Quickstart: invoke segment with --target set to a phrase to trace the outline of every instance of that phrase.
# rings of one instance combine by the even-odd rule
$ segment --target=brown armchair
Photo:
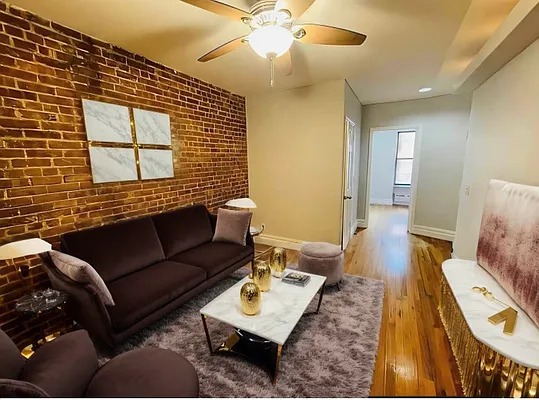
[[[96,352],[86,331],[82,330],[69,333],[39,348],[29,360],[22,357],[14,343],[1,329],[0,332],[0,398],[7,397],[198,397],[198,377],[192,365],[183,357],[171,351],[153,348],[133,350],[116,357],[99,368]]]

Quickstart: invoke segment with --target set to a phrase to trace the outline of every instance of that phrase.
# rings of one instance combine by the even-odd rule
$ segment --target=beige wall
[[[355,155],[353,172],[354,170],[354,176],[352,202],[352,220],[357,219],[358,197],[359,187],[359,175],[360,153],[361,124],[362,120],[362,105],[361,103],[347,82],[345,82],[345,117],[355,123]]]
[[[422,126],[421,152],[418,177],[415,218],[413,225],[426,227],[449,232],[455,232],[458,206],[458,196],[460,187],[471,103],[471,95],[464,94],[425,99],[363,106],[363,115],[360,166],[360,195],[358,207],[358,218],[364,218],[367,186],[367,167],[370,129],[380,127],[401,127]]]
[[[539,41],[536,41],[474,92],[470,122],[470,133],[466,151],[456,236],[454,248],[456,256],[461,258],[474,259],[484,201],[489,180],[495,178],[530,185],[539,185],[539,74]],[[470,185],[470,193],[467,197],[463,191],[466,185]]]
[[[261,95],[254,95],[247,98],[248,147],[250,196],[258,206],[253,215],[253,223],[256,227],[262,223],[266,225],[265,234],[281,238],[303,241],[323,241],[339,244],[341,237],[342,173],[344,125],[345,84],[343,80],[319,85]]]

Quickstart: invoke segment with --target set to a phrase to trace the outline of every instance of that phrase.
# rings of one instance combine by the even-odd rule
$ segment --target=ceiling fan
[[[295,19],[299,18],[316,0],[259,0],[251,7],[250,12],[228,5],[216,0],[180,0],[184,2],[200,8],[241,22],[247,25],[251,30],[250,34],[232,40],[214,49],[197,60],[201,62],[206,62],[231,52],[247,44],[260,56],[269,60],[271,73],[270,84],[273,88],[275,79],[274,74],[275,62],[278,68],[284,75],[290,75],[292,71],[290,48],[295,41],[307,44],[336,45],[361,45],[367,37],[363,34],[340,28],[330,26],[314,24],[294,24]]]

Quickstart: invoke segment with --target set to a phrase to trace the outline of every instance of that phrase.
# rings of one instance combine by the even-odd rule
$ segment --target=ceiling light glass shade
[[[268,25],[255,30],[249,36],[249,43],[253,50],[259,55],[264,58],[279,57],[289,50],[294,40],[292,33],[289,30],[277,25]]]

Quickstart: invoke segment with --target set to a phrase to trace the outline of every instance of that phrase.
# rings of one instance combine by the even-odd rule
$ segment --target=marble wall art
[[[135,127],[137,142],[140,144],[164,145],[171,146],[171,138],[170,119],[170,115],[133,108]]]
[[[150,179],[169,178],[174,177],[173,163],[172,150],[139,149],[139,159],[140,163],[141,179],[145,180]]]
[[[132,148],[124,148],[96,147],[92,146],[89,148],[92,174],[94,183],[100,183],[137,180],[138,178],[135,156],[135,150]]]
[[[87,137],[89,141],[113,142],[118,143],[133,143],[129,112],[127,107],[84,99],[82,100]]]

